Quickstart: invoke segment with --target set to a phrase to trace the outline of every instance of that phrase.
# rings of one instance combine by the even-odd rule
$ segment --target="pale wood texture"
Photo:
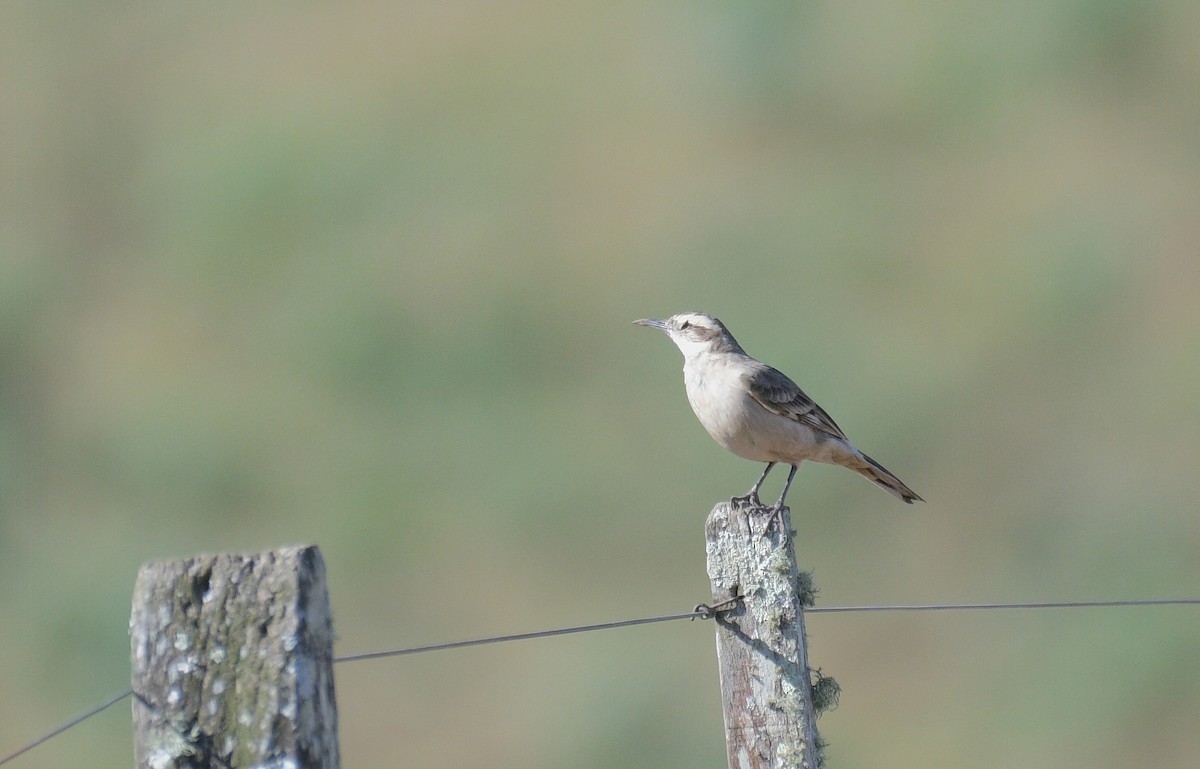
[[[177,769],[221,767],[269,767],[283,769],[336,769],[339,763],[332,663],[332,631],[323,560],[316,547],[294,547],[253,555],[212,555],[144,565],[137,576],[130,627],[131,637],[135,758],[138,769]]]
[[[781,523],[771,535],[762,535],[768,518],[765,509],[722,502],[713,509],[706,524],[707,564],[715,602],[739,595],[744,596],[740,610],[717,617],[717,649],[723,700],[729,766],[733,769],[820,769],[821,759],[811,692],[800,591],[801,577],[791,536],[781,536],[778,531],[790,532],[790,510],[785,507],[781,513]]]

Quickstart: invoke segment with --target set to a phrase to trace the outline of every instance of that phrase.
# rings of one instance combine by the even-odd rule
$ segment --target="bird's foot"
[[[784,525],[784,520],[782,514],[783,506],[780,501],[770,506],[764,504],[756,493],[753,491],[746,495],[739,497],[732,497],[730,501],[734,508],[744,510],[752,517],[765,517],[766,521],[760,536],[767,537],[774,531],[778,531],[781,536],[781,544],[787,541],[790,533]]]
[[[773,530],[779,532],[781,544],[787,542],[790,532],[784,524],[784,518],[782,514],[783,508],[782,504],[777,503],[766,509],[767,513],[767,519],[761,536],[765,537],[770,536]]]
[[[738,507],[765,508],[759,497],[754,491],[744,496],[731,498],[731,502]]]

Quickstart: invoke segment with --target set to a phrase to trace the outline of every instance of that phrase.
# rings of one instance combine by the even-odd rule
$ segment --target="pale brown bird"
[[[777,513],[782,507],[800,463],[806,460],[843,466],[865,477],[905,502],[925,501],[888,470],[853,445],[832,418],[783,373],[749,356],[719,320],[707,314],[688,312],[661,319],[641,319],[634,323],[663,330],[685,355],[684,376],[688,400],[699,421],[718,444],[744,459],[767,463],[765,470],[743,500],[761,506],[758,493],[770,470],[779,462],[792,466],[781,496],[771,509]]]

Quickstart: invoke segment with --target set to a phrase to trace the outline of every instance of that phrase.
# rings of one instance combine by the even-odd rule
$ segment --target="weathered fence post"
[[[739,595],[744,596],[739,611],[718,615],[716,635],[729,766],[733,769],[820,769],[821,759],[808,665],[803,614],[804,593],[812,590],[801,578],[790,533],[790,510],[784,507],[774,534],[762,534],[769,516],[764,509],[721,502],[711,511],[706,524],[707,565],[714,598],[717,602]]]
[[[316,546],[291,547],[254,555],[212,555],[144,565],[137,576],[131,619],[133,710],[135,759],[138,769],[185,769],[193,767],[265,767],[295,769],[337,769],[339,764],[332,664],[332,631],[323,560]]]

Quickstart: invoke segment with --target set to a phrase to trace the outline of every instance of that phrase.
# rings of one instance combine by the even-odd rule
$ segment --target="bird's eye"
[[[684,321],[680,326],[680,330],[687,330],[691,325],[689,321]]]

